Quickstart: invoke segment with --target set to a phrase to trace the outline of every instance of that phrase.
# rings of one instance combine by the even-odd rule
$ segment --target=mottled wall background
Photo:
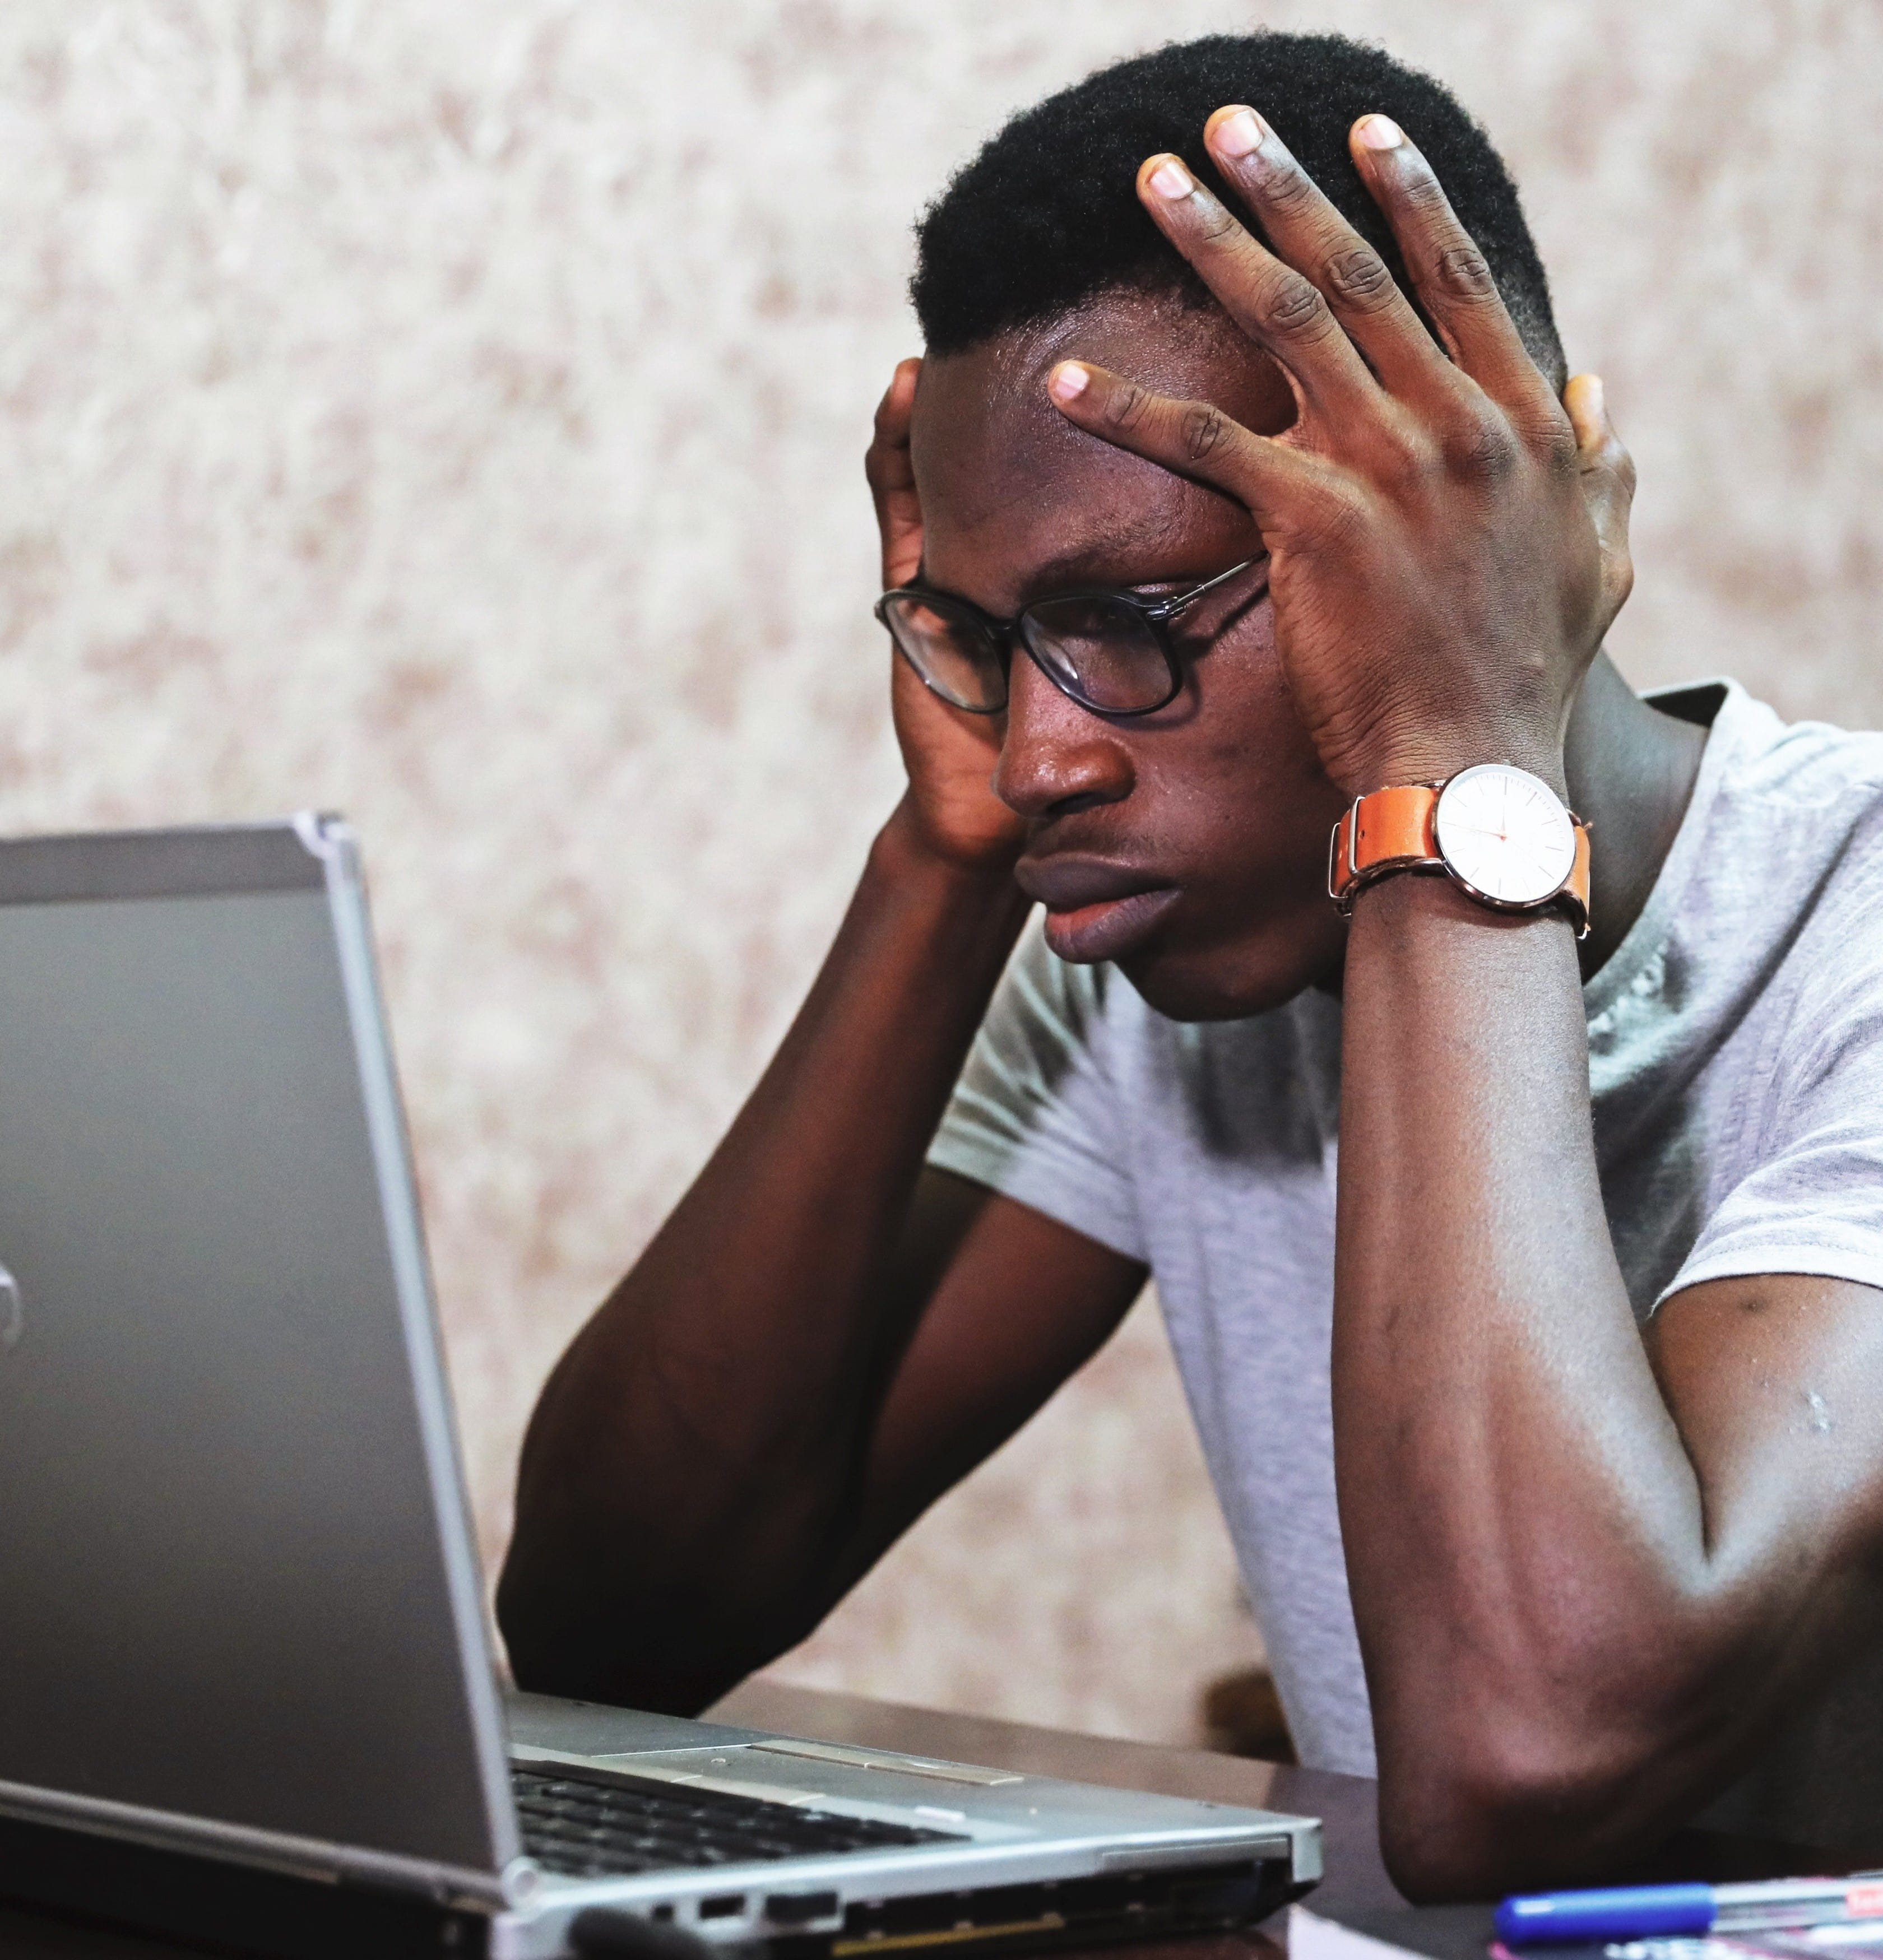
[[[14,0],[0,13],[0,818],[6,829],[253,816],[317,803],[350,812],[365,837],[483,1541],[501,1547],[515,1447],[534,1390],[568,1334],[646,1238],[752,1081],[808,979],[896,786],[859,455],[873,399],[915,336],[902,298],[911,216],[1006,111],[1113,57],[1195,32],[1265,21],[1372,35],[1454,81],[1512,159],[1553,275],[1572,361],[1600,368],[1640,462],[1639,586],[1617,643],[1642,682],[1730,669],[1791,711],[1874,723],[1883,706],[1872,625],[1883,551],[1883,334],[1875,297],[1883,199],[1866,136],[1883,119],[1883,10],[1823,0],[1283,0],[1260,14],[1216,0]],[[999,1460],[935,1512],[783,1672],[796,1679],[1160,1738],[1190,1733],[1199,1681],[1257,1651],[1155,1320],[1142,1307],[1112,1349]]]

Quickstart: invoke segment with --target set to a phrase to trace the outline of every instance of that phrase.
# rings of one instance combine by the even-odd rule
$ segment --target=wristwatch
[[[1359,892],[1376,880],[1399,871],[1442,872],[1474,900],[1496,911],[1519,913],[1558,907],[1569,914],[1580,938],[1588,932],[1589,829],[1540,778],[1510,764],[1474,765],[1442,782],[1386,788],[1359,797],[1334,827],[1330,845],[1328,891],[1344,916]]]

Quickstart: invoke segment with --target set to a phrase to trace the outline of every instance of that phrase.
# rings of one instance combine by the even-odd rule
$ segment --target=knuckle
[[[1580,473],[1584,460],[1572,425],[1559,409],[1538,418],[1530,445],[1553,476],[1560,478],[1572,478]]]
[[[1112,393],[1105,406],[1105,418],[1112,426],[1121,430],[1129,430],[1140,425],[1147,413],[1152,399],[1149,390],[1139,383],[1127,383]]]
[[[1330,256],[1324,262],[1323,277],[1325,285],[1353,310],[1372,312],[1392,302],[1397,291],[1388,268],[1378,253],[1362,245],[1354,245]]]
[[[1475,247],[1467,243],[1451,246],[1439,253],[1434,264],[1434,282],[1442,290],[1454,297],[1472,301],[1496,298],[1496,288],[1486,260]]]
[[[1298,339],[1323,331],[1328,317],[1326,304],[1318,290],[1306,279],[1293,274],[1276,282],[1261,301],[1259,310],[1263,323],[1278,337]]]
[[[1194,228],[1200,240],[1206,244],[1216,244],[1239,233],[1242,229],[1232,214],[1220,203],[1212,199],[1205,202],[1193,219]]]
[[[1427,483],[1444,475],[1446,460],[1442,450],[1422,432],[1405,426],[1396,426],[1390,431],[1382,451],[1381,471],[1383,480],[1400,490]]]
[[[1444,447],[1446,461],[1454,473],[1480,480],[1497,481],[1508,476],[1521,459],[1523,446],[1505,418],[1486,404],[1474,406],[1461,415],[1448,433]]]
[[[1404,202],[1419,215],[1432,218],[1450,215],[1449,201],[1435,175],[1423,163],[1403,181],[1400,194]]]
[[[1203,404],[1188,406],[1182,416],[1181,431],[1184,451],[1192,463],[1202,463],[1224,444],[1228,435],[1228,420],[1219,410]]]
[[[1270,207],[1286,212],[1294,212],[1312,204],[1317,198],[1317,191],[1305,171],[1292,161],[1276,168],[1264,179],[1260,186],[1263,201]]]

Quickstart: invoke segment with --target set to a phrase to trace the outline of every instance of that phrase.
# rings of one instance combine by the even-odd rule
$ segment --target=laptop
[[[525,1956],[764,1943],[835,1955],[1246,1923],[1309,1888],[1321,1869],[1317,1822],[524,1694],[502,1689],[468,1517],[356,842],[339,819],[309,815],[279,824],[36,838],[0,843],[0,1894],[266,1946],[269,1927],[229,1923],[245,1910],[282,1928],[329,1924],[340,1902],[429,1928],[416,1948]]]

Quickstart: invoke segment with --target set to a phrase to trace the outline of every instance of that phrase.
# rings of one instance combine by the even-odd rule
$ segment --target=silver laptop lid
[[[519,1847],[397,1092],[380,1012],[358,856],[343,826],[306,818],[284,826],[39,838],[0,843],[0,1806],[494,1899]]]

